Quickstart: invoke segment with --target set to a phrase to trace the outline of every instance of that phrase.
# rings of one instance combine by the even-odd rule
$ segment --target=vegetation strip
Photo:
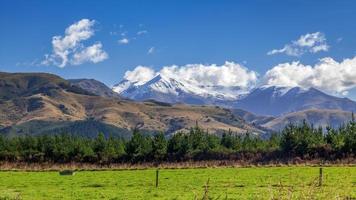
[[[0,161],[10,162],[41,163],[93,163],[100,166],[104,166],[113,163],[152,163],[156,166],[163,162],[171,162],[215,160],[221,161],[228,160],[238,161],[243,164],[255,164],[288,163],[291,159],[296,163],[302,163],[306,160],[319,160],[320,164],[332,162],[337,163],[342,159],[347,163],[355,163],[356,147],[356,123],[354,119],[338,129],[328,128],[325,134],[321,128],[315,128],[305,122],[298,126],[290,124],[280,133],[272,134],[267,140],[250,134],[243,135],[235,135],[230,132],[224,133],[221,137],[208,133],[197,126],[191,129],[189,133],[180,132],[167,139],[161,132],[152,137],[141,133],[135,129],[130,140],[126,140],[116,137],[107,138],[101,133],[95,138],[79,137],[67,134],[13,137],[5,137],[0,135]]]

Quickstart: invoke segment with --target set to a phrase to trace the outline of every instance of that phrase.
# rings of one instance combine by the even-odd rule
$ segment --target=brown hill
[[[230,110],[217,107],[180,105],[173,105],[151,101],[139,103],[115,98],[107,98],[95,95],[74,85],[67,81],[55,75],[42,73],[0,73],[0,126],[3,127],[2,132],[11,132],[12,134],[41,132],[45,127],[48,133],[52,127],[56,127],[62,124],[61,128],[70,122],[78,122],[88,120],[88,119],[102,123],[124,130],[131,130],[137,126],[144,130],[149,132],[160,131],[170,134],[180,130],[186,130],[198,123],[202,128],[207,129],[211,132],[220,132],[231,129],[233,131],[239,133],[243,133],[247,131],[260,133],[260,130],[248,124],[242,119],[233,115]]]
[[[291,123],[296,124],[300,124],[305,120],[309,123],[313,124],[316,128],[320,126],[324,128],[327,126],[330,126],[336,128],[345,123],[351,120],[352,113],[347,111],[328,109],[308,109],[310,110],[305,110],[297,112],[294,112],[286,114],[267,122],[267,123],[261,125],[261,126],[269,129],[278,131],[282,129],[287,125]]]
[[[247,111],[240,109],[231,109],[234,115],[238,116],[245,120],[247,122],[251,124],[260,125],[268,122],[276,118],[272,116],[258,115],[257,115],[248,111]]]
[[[79,87],[96,95],[111,98],[121,98],[119,94],[116,93],[110,88],[103,83],[94,79],[69,79],[68,81],[72,84]]]

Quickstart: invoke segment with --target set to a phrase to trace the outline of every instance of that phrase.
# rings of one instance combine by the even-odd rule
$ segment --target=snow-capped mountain
[[[240,98],[244,93],[240,88],[236,87],[210,86],[203,86],[195,85],[186,81],[178,80],[158,74],[152,79],[144,83],[131,82],[127,80],[123,80],[118,84],[113,87],[113,90],[123,96],[131,99],[140,101],[150,99],[171,103],[179,103],[179,102],[191,104],[219,104],[222,102],[232,102]]]
[[[341,98],[329,95],[322,92],[314,88],[305,89],[298,87],[291,87],[263,86],[253,90],[247,95],[243,98],[235,102],[233,106],[234,107],[250,111],[257,114],[278,116],[278,115],[309,109],[335,109],[347,111],[356,111],[356,103],[348,98]]]
[[[340,98],[326,94],[314,88],[305,89],[298,87],[290,87],[262,86],[254,89],[249,92],[244,91],[237,87],[209,86],[200,86],[184,81],[160,75],[158,75],[146,82],[132,82],[125,80],[114,86],[113,90],[124,97],[140,101],[151,99],[158,101],[170,103],[182,103],[204,105],[214,105],[223,106],[229,108],[237,108],[246,110],[257,114],[277,116],[288,113],[309,109],[334,109],[348,111],[352,112],[356,110],[356,103],[348,98]]]

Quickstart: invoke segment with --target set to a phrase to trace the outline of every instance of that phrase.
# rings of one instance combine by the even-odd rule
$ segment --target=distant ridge
[[[284,114],[310,109],[331,109],[338,110],[347,111],[351,112],[356,111],[356,102],[353,101],[347,98],[341,98],[329,95],[322,92],[314,88],[304,89],[297,87],[290,88],[280,87],[270,86],[272,87],[264,87],[258,88],[252,91],[246,96],[240,100],[235,102],[234,107],[240,108],[257,114],[264,115],[269,115],[278,116]]]
[[[111,90],[110,88],[103,83],[94,79],[68,79],[68,81],[74,85],[83,89],[99,96],[105,97],[109,97],[120,98],[120,95]]]
[[[304,120],[309,123],[315,127],[319,127],[325,128],[328,126],[335,128],[337,128],[342,125],[350,121],[352,117],[352,113],[346,111],[326,109],[309,109],[307,110],[299,111],[286,114],[262,124],[262,128],[263,127],[277,131],[282,130],[286,125],[291,124],[301,124]]]

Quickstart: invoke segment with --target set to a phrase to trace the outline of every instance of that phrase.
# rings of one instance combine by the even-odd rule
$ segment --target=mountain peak
[[[143,84],[141,85],[148,85],[159,81],[163,79],[161,74],[158,74],[155,76],[150,80]]]
[[[128,98],[136,100],[145,100],[148,98],[169,103],[183,102],[187,103],[200,104],[214,104],[215,101],[229,100],[229,101],[237,99],[241,95],[238,91],[242,89],[238,87],[226,87],[222,86],[210,87],[204,87],[190,82],[185,80],[178,80],[173,77],[166,76],[161,74],[158,74],[150,80],[142,84],[138,84],[127,80],[122,81],[118,84],[113,87],[114,91]]]

